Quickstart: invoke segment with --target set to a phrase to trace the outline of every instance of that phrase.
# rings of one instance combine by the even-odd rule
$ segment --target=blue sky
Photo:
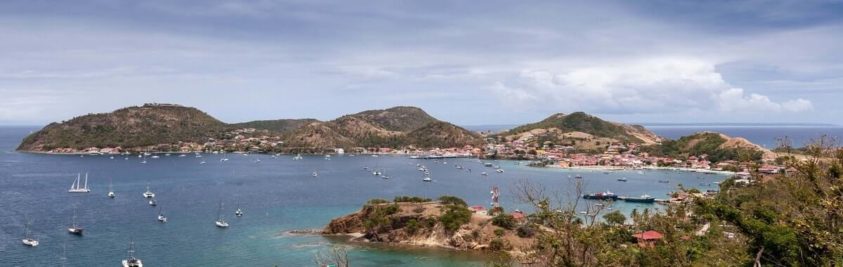
[[[251,1],[119,1],[91,0],[70,1],[8,0],[0,2],[0,124],[41,124],[148,102],[164,102],[195,106],[226,122],[283,118],[329,119],[362,110],[402,105],[420,106],[436,117],[463,125],[524,123],[541,119],[553,113],[583,111],[621,122],[789,122],[843,124],[843,15],[843,1],[382,1],[259,0]]]

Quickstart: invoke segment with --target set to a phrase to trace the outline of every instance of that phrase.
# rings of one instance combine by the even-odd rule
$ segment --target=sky
[[[288,118],[330,119],[346,114],[401,105],[418,106],[440,119],[463,125],[516,124],[540,120],[554,113],[582,111],[614,121],[696,123],[725,122],[783,122],[843,124],[843,0],[747,1],[674,1],[670,0],[614,1],[455,1],[189,0],[80,0],[76,1],[0,0],[0,125],[38,125],[150,102],[173,103],[196,107],[225,122]]]

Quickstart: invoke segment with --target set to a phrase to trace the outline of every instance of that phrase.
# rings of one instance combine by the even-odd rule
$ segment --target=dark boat
[[[617,200],[618,196],[613,193],[609,191],[604,192],[590,194],[587,194],[583,195],[584,200],[585,199],[602,200]]]
[[[646,194],[643,195],[639,197],[627,197],[623,199],[627,202],[642,203],[653,203],[655,202],[655,198],[650,196]]]
[[[671,181],[667,180],[660,180],[657,182],[662,183],[668,183]]]

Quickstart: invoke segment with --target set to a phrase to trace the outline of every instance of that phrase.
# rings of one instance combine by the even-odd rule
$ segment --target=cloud
[[[526,69],[511,79],[496,83],[492,88],[502,101],[511,105],[530,106],[551,110],[584,110],[589,112],[618,114],[631,113],[670,113],[694,111],[734,113],[797,112],[812,110],[812,103],[802,98],[778,102],[772,100],[767,96],[755,93],[749,93],[726,82],[717,70],[715,63],[693,58],[677,57],[659,57],[641,60],[614,61],[617,63],[572,68],[559,72],[544,70]]]

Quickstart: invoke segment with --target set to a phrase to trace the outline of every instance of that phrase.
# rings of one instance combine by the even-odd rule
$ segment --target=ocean
[[[119,265],[130,242],[135,242],[136,255],[149,266],[314,266],[314,254],[336,245],[348,246],[350,262],[356,266],[483,266],[488,258],[482,253],[472,253],[433,248],[412,248],[348,243],[341,239],[310,235],[288,234],[292,230],[321,229],[333,218],[357,211],[368,199],[410,195],[434,198],[444,195],[460,196],[471,205],[490,205],[490,187],[499,186],[501,194],[500,201],[505,210],[530,209],[513,196],[515,185],[524,180],[546,187],[546,191],[563,197],[571,195],[575,175],[582,175],[586,193],[610,190],[620,195],[637,196],[645,193],[662,199],[679,184],[704,190],[713,189],[724,176],[672,171],[617,171],[609,172],[527,167],[515,161],[496,161],[506,172],[496,173],[476,159],[423,160],[400,156],[335,156],[328,160],[320,156],[305,156],[303,160],[293,160],[291,156],[249,155],[227,154],[228,161],[222,161],[223,155],[203,154],[203,158],[161,155],[145,164],[135,155],[128,157],[52,155],[20,153],[13,150],[21,140],[36,127],[0,127],[0,266],[44,266],[48,265],[87,266]],[[149,206],[141,194],[149,184],[159,204],[170,221],[162,224],[155,220],[158,209]],[[78,173],[88,173],[91,193],[73,194],[66,192]],[[23,246],[20,241],[24,234],[25,217],[32,221],[31,229],[41,245],[34,248]],[[86,230],[83,237],[69,235],[66,231],[76,208],[77,220]],[[223,213],[231,225],[227,230],[214,227],[220,201],[224,203]],[[628,204],[620,202],[612,208],[628,212],[633,209],[658,208],[653,204]],[[416,164],[428,166],[434,182],[424,183]],[[363,167],[383,169],[392,179],[385,180],[374,176]],[[117,195],[114,200],[106,197],[110,180]],[[236,206],[241,207],[246,214],[239,218],[232,215]],[[628,177],[628,182],[616,181],[621,177]],[[671,180],[668,185],[657,180]]]

